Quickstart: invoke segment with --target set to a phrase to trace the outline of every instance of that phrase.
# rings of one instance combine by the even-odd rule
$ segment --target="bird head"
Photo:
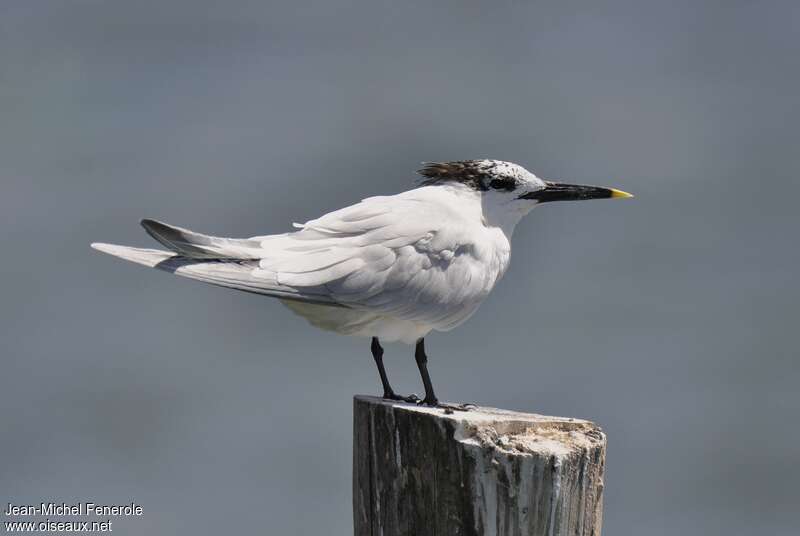
[[[546,181],[538,177],[521,166],[508,162],[484,159],[447,162],[441,163],[427,163],[419,172],[424,178],[421,184],[426,185],[457,183],[479,192],[484,200],[494,206],[501,206],[516,212],[527,212],[538,204],[556,201],[575,201],[580,200],[634,197],[630,194],[613,188]]]

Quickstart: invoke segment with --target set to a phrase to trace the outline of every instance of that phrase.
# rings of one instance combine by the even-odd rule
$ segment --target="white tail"
[[[275,277],[269,277],[264,270],[257,270],[258,276],[253,275],[258,267],[258,261],[246,260],[212,259],[200,259],[183,256],[169,251],[138,248],[102,243],[92,243],[91,247],[97,250],[135,263],[169,272],[184,277],[223,287],[289,300],[328,305],[340,306],[321,289],[318,293],[312,288],[299,289],[280,284]]]

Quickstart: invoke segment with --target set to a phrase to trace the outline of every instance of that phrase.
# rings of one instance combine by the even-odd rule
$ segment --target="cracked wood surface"
[[[521,413],[485,407],[453,412],[365,396],[355,396],[354,403],[353,489],[355,536],[475,536],[480,535],[521,536],[600,535],[606,438],[598,426],[588,421]]]

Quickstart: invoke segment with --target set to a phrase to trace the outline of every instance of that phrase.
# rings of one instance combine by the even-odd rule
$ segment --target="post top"
[[[379,397],[363,395],[355,395],[354,402],[383,408],[396,413],[414,414],[434,419],[441,425],[447,423],[454,427],[454,438],[459,441],[513,455],[548,454],[558,458],[605,444],[606,436],[598,425],[588,420],[549,416],[507,410],[489,407],[475,406],[466,411],[448,411],[444,409],[417,405],[400,401],[387,400]]]

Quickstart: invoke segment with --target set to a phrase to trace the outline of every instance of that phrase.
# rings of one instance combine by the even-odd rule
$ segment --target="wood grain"
[[[453,412],[365,396],[355,396],[354,404],[353,494],[355,536],[497,535],[508,536],[600,535],[602,520],[602,500],[606,439],[599,427],[588,421],[528,414],[483,407]]]

